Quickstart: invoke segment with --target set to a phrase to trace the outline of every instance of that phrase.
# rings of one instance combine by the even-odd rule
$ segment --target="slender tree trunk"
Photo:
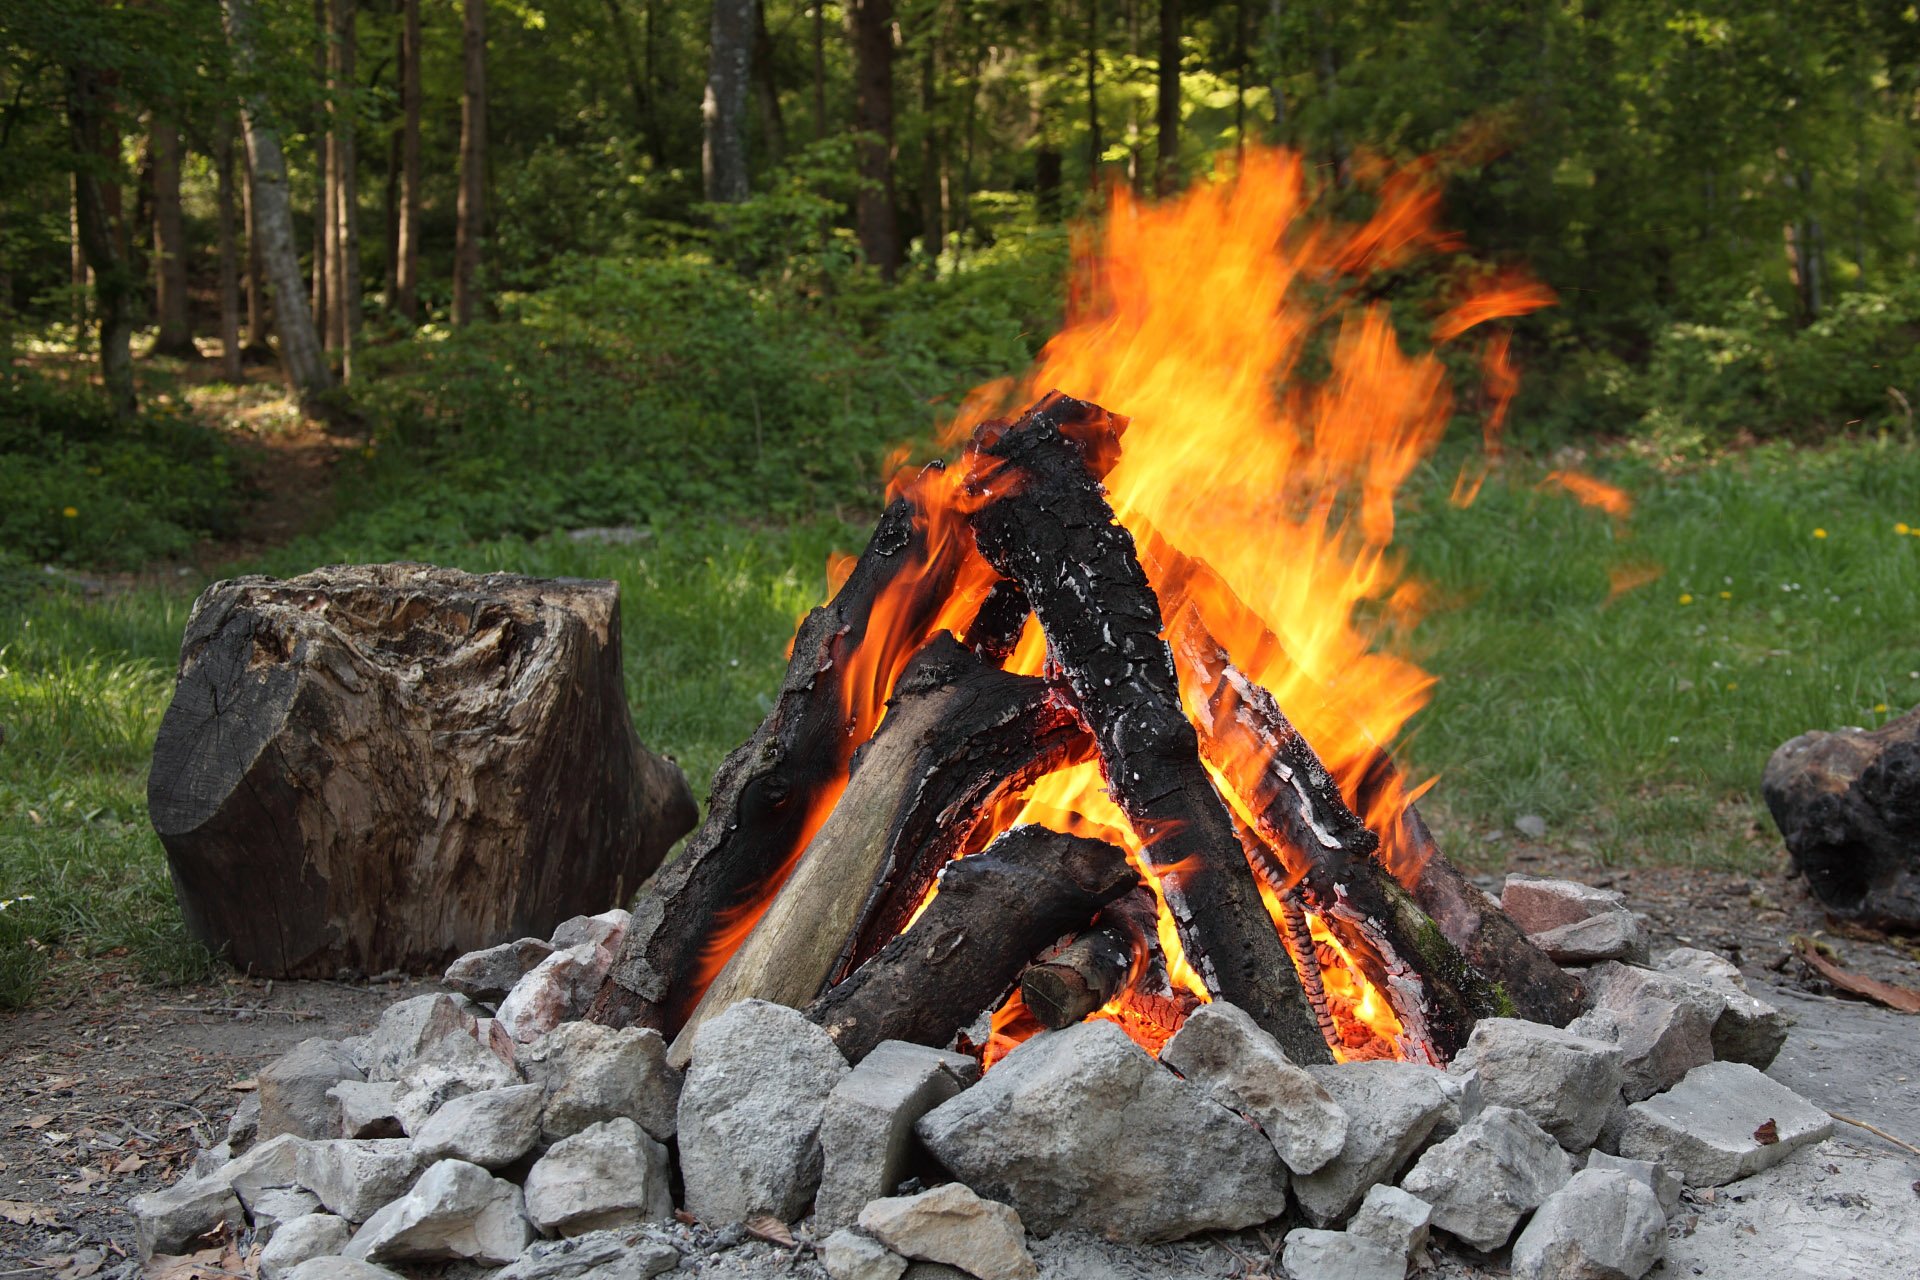
[[[419,246],[421,207],[421,121],[422,117],[420,0],[402,0],[402,52],[400,80],[402,98],[400,199],[397,230],[395,310],[411,322],[419,323]]]
[[[283,366],[306,412],[320,411],[319,397],[331,386],[331,378],[308,306],[298,261],[285,161],[278,132],[264,96],[256,91],[243,100],[243,119],[252,172],[253,198],[261,252],[273,290],[275,317]],[[252,0],[222,0],[226,28],[235,64],[244,80],[253,74],[258,58],[254,45]]]
[[[77,171],[70,178],[70,287],[72,291],[72,319],[74,327],[76,349],[84,349],[87,330],[87,308],[86,293],[89,286],[89,272],[80,229],[80,210],[79,177]]]
[[[1103,146],[1098,96],[1099,0],[1087,0],[1087,20],[1085,46],[1085,86],[1087,99],[1088,147],[1088,184],[1090,189],[1097,189]]]
[[[333,121],[334,223],[333,284],[329,291],[336,318],[333,327],[337,335],[343,382],[352,382],[355,348],[362,317],[360,244],[358,223],[357,148],[355,85],[357,70],[357,0],[331,0],[337,73],[332,104]]]
[[[112,132],[107,119],[113,104],[103,77],[91,68],[76,66],[68,68],[66,102],[71,146],[76,158],[75,177],[76,226],[80,243],[93,278],[102,378],[107,397],[117,415],[130,418],[138,411],[131,356],[132,314],[138,287],[127,252],[111,214],[101,174],[117,163],[117,156],[109,158],[107,140]]]
[[[486,102],[485,64],[486,60],[485,0],[463,0],[464,85],[462,103],[461,153],[453,291],[452,322],[459,326],[479,320],[483,304],[478,282],[485,226]]]
[[[829,135],[826,102],[826,25],[823,0],[814,0],[812,7],[813,67],[813,108],[815,140],[822,141]]]
[[[155,307],[158,329],[150,354],[196,359],[201,355],[193,342],[188,293],[188,258],[180,189],[183,158],[181,140],[175,123],[155,117],[149,130],[153,178],[153,220]]]
[[[1236,7],[1235,77],[1236,99],[1235,128],[1235,147],[1237,166],[1244,161],[1246,141],[1246,110],[1248,79],[1249,8],[1246,0],[1237,0]]]
[[[268,345],[269,315],[265,292],[265,272],[254,198],[254,176],[251,160],[244,143],[239,149],[243,180],[240,184],[247,255],[245,282],[245,300],[247,319],[246,354],[271,354]]]
[[[384,302],[387,312],[394,312],[398,289],[399,234],[403,140],[401,124],[396,120],[388,135],[388,151],[383,181]]]
[[[661,94],[656,76],[656,32],[655,9],[657,0],[643,0],[642,61],[642,78],[647,104],[647,144],[650,156],[657,168],[665,168],[668,164],[665,136],[660,121],[658,106]]]
[[[1282,50],[1282,32],[1284,17],[1283,0],[1270,0],[1268,16],[1268,32],[1266,41],[1268,85],[1272,104],[1275,139],[1282,138],[1288,120],[1284,82]]]
[[[239,383],[243,376],[240,336],[241,278],[237,201],[235,191],[235,154],[233,121],[230,117],[223,117],[219,124],[214,158],[216,167],[219,255],[219,328],[222,374],[230,382]]]
[[[329,306],[329,250],[334,233],[333,201],[332,137],[328,106],[322,101],[313,125],[315,192],[312,215],[312,269],[311,312],[316,332],[331,350]],[[315,82],[323,87],[331,85],[332,29],[328,0],[313,0],[314,22],[318,35],[315,60]]]
[[[778,164],[786,152],[786,129],[774,74],[774,62],[772,40],[766,24],[764,3],[753,4],[753,45],[750,63],[750,74],[761,117],[762,128],[765,136],[769,163]]]
[[[639,59],[634,48],[630,26],[621,0],[604,0],[610,33],[621,56],[628,84],[636,131],[647,142],[648,150],[652,150],[648,93],[644,80]]]
[[[1142,192],[1144,177],[1141,161],[1142,151],[1139,102],[1137,95],[1128,94],[1126,138],[1127,155],[1126,168],[1128,184],[1136,194]],[[1145,0],[1126,0],[1125,17],[1130,65],[1136,65],[1140,54],[1140,9]]]
[[[1181,0],[1160,0],[1160,23],[1158,57],[1157,140],[1155,190],[1162,195],[1170,194],[1179,184],[1179,133],[1181,98]]]
[[[709,71],[702,108],[703,132],[702,167],[704,197],[712,203],[735,203],[746,199],[750,192],[745,135],[745,112],[750,83],[756,0],[713,0],[711,11]]]
[[[964,115],[960,185],[961,190],[954,217],[956,235],[955,244],[956,269],[964,250],[966,236],[971,224],[971,197],[973,192],[977,113],[983,52],[976,37],[972,48],[968,73],[966,106]]]
[[[859,240],[866,257],[888,281],[896,276],[899,252],[894,175],[893,93],[893,0],[848,0],[855,56],[856,128],[866,136],[859,144],[859,172],[863,182],[856,200],[856,218]]]
[[[922,161],[920,180],[920,202],[922,206],[923,237],[928,256],[930,273],[937,275],[939,256],[944,245],[945,235],[941,190],[941,175],[943,139],[938,118],[938,60],[936,31],[929,31],[922,51],[921,66],[921,113],[923,118]]]

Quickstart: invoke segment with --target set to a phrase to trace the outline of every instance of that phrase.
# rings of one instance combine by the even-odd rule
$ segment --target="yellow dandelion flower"
[[[1910,531],[1910,527],[1904,522],[1896,522],[1894,526],[1894,532],[1898,535],[1907,535]]]
[[[1737,682],[1728,682],[1725,688],[1729,691],[1736,691],[1739,687]]]
[[[1729,600],[1733,597],[1731,591],[1726,591],[1724,590],[1719,593],[1719,598],[1723,600]]]
[[[1884,703],[1875,704],[1874,711],[1878,714],[1885,714],[1888,710],[1888,704]]]
[[[1682,606],[1690,606],[1695,600],[1691,594],[1683,594],[1678,597],[1678,604]]]
[[[1812,532],[1812,536],[1817,539],[1824,539],[1828,536],[1827,531],[1823,528],[1815,528]]]
[[[77,518],[79,513],[77,508],[72,506],[63,507],[62,516],[69,519]]]

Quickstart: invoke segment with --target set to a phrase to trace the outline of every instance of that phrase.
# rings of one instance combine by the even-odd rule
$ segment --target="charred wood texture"
[[[1010,658],[1031,613],[1031,608],[1024,592],[1017,582],[1002,577],[994,583],[964,637],[964,643],[984,661],[994,665],[1002,665]]]
[[[719,974],[674,1043],[675,1058],[685,1058],[699,1023],[741,999],[756,998],[801,1007],[902,930],[944,864],[985,844],[996,797],[1021,789],[1042,773],[1091,754],[1091,744],[1063,696],[1038,679],[1016,676],[988,666],[944,632],[922,649],[904,669],[877,734],[854,754],[850,782],[766,913]]]
[[[1101,841],[1023,825],[1004,834],[982,851],[949,864],[940,874],[940,890],[910,929],[888,943],[873,959],[808,1007],[807,1017],[824,1027],[851,1061],[858,1062],[881,1041],[893,1038],[942,1047],[985,1010],[998,1007],[1030,959],[1064,935],[1087,928],[1102,908],[1140,885],[1122,850]]]
[[[1054,394],[1013,424],[983,427],[968,482],[979,505],[972,518],[978,548],[997,571],[1021,584],[1099,749],[1110,790],[1145,845],[1191,962],[1214,993],[1246,1010],[1297,1062],[1328,1062],[1330,1054],[1288,955],[1267,913],[1229,814],[1201,762],[1195,731],[1183,712],[1157,598],[1136,556],[1132,535],[1117,522],[1094,476],[1105,473],[1118,450],[1119,423],[1100,408]]]
[[[607,909],[640,884],[697,815],[680,769],[640,745],[625,702],[616,583],[467,574],[415,564],[333,567],[285,581],[252,576],[215,584],[198,599],[185,631],[177,688],[156,740],[147,798],[186,920],[195,937],[255,975],[331,977],[341,970],[429,972],[459,954],[520,936],[544,936],[567,915]]]
[[[1876,928],[1920,932],[1920,710],[1920,706],[1874,730],[1850,729],[1802,734],[1779,747],[1768,761],[1763,778],[1763,794],[1795,865],[1829,911]]]
[[[1076,1024],[1108,1003],[1124,985],[1132,960],[1131,942],[1122,928],[1098,927],[1081,934],[1057,953],[1029,966],[1020,979],[1023,1003],[1045,1029],[1056,1030]]]

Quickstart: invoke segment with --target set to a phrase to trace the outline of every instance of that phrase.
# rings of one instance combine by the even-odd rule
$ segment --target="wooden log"
[[[339,972],[435,971],[456,955],[521,936],[546,936],[563,918],[620,904],[696,819],[692,795],[678,767],[639,744],[624,696],[617,583],[468,574],[417,564],[331,567],[285,581],[251,576],[214,584],[197,600],[185,631],[176,693],[158,732],[148,784],[149,815],[166,849],[178,898],[192,934],[238,967],[262,976],[333,977]]]
[[[1076,1024],[1106,1005],[1122,988],[1133,960],[1131,940],[1121,928],[1111,926],[1090,928],[1054,954],[1033,963],[1022,973],[1020,983],[1023,1002],[1045,1029],[1056,1030]]]
[[[724,759],[713,780],[706,819],[682,853],[647,885],[633,909],[633,924],[588,1017],[605,1025],[647,1025],[670,1035],[678,1031],[729,954],[727,944],[745,936],[838,796],[857,742],[849,730],[847,673],[867,634],[877,600],[889,598],[888,640],[906,642],[902,662],[922,644],[952,589],[965,548],[946,545],[930,551],[912,500],[901,497],[885,510],[854,568],[832,600],[809,613],[796,634],[790,663],[770,710],[751,738]]]
[[[984,664],[950,635],[942,632],[915,656],[900,677],[878,731],[854,756],[849,784],[766,913],[716,978],[670,1048],[675,1062],[689,1058],[692,1036],[703,1021],[741,999],[756,998],[803,1008],[826,988],[838,962],[850,967],[862,929],[871,928],[879,938],[874,951],[901,930],[945,863],[984,844],[995,797],[1023,788],[1039,775],[1090,753],[1091,745],[1069,705],[1040,679],[1015,676]]]
[[[1003,665],[1012,654],[1032,610],[1024,592],[1017,582],[1002,577],[994,583],[964,637],[964,643],[990,665]]]
[[[1084,929],[1104,907],[1140,885],[1122,850],[1102,841],[1022,825],[1005,833],[980,852],[948,864],[939,877],[940,890],[910,929],[887,944],[875,957],[808,1007],[806,1016],[826,1029],[849,1059],[857,1063],[884,1039],[901,1039],[942,1048],[981,1013],[999,1006],[1030,959],[1065,934]]]
[[[1054,394],[1010,426],[982,429],[969,479],[977,546],[994,569],[1022,585],[1097,744],[1110,791],[1143,841],[1145,856],[1159,879],[1187,955],[1212,993],[1246,1010],[1297,1062],[1322,1063],[1332,1060],[1283,943],[1267,913],[1227,811],[1202,765],[1194,728],[1183,711],[1157,599],[1140,565],[1130,533],[1118,523],[1093,477],[1117,451],[1120,424],[1097,407]]]

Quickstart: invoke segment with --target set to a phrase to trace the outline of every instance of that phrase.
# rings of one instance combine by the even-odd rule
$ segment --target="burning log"
[[[983,1011],[998,1006],[1031,958],[1064,935],[1086,927],[1104,907],[1140,886],[1123,850],[1102,841],[1024,825],[1010,830],[980,852],[948,864],[939,876],[940,890],[909,929],[888,943],[875,957],[808,1007],[807,1017],[824,1027],[851,1061],[858,1062],[883,1040],[896,1038],[941,1048]]]
[[[899,933],[945,863],[986,843],[993,799],[1091,751],[1091,744],[1064,698],[1041,681],[988,667],[944,631],[917,653],[902,673],[877,733],[853,756],[848,786],[751,934],[732,955],[680,1032],[672,1051],[676,1063],[689,1055],[693,1032],[702,1022],[741,999],[759,998],[800,1008],[865,955],[857,945],[862,936],[876,937],[871,952]]]
[[[1190,961],[1214,993],[1244,1009],[1299,1063],[1330,1062],[1330,1054],[1292,964],[1261,899],[1230,818],[1201,761],[1195,730],[1184,714],[1157,598],[1137,559],[1132,536],[1116,519],[1095,480],[1117,451],[1119,423],[1095,406],[1053,394],[1013,425],[983,429],[968,486],[981,504],[971,517],[977,543],[989,564],[1022,587],[1064,671],[1066,682],[1097,743],[1111,793],[1136,830],[1160,882]]]
[[[1020,983],[1023,1002],[1045,1029],[1056,1030],[1076,1024],[1106,1005],[1124,984],[1132,961],[1130,941],[1123,929],[1102,926],[1081,934],[1051,957],[1034,963],[1022,974]]]

